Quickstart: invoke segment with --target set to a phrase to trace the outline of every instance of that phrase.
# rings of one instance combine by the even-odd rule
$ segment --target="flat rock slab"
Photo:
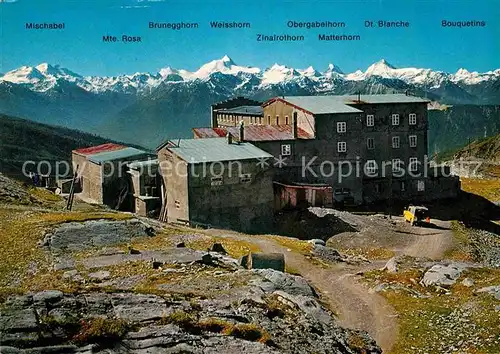
[[[165,316],[167,308],[165,300],[158,296],[154,295],[130,294],[125,293],[121,294],[113,294],[111,301],[115,313],[117,317],[128,321],[135,322],[158,320]]]
[[[484,293],[485,292],[492,295],[498,300],[500,300],[500,285],[495,285],[497,286],[491,286],[482,288],[476,291],[476,292],[480,293]]]
[[[301,295],[313,297],[317,297],[317,295],[313,289],[304,278],[281,272],[270,269],[258,269],[253,271],[262,277],[264,279],[252,280],[251,283],[261,288],[265,293],[272,293],[281,290],[292,295]]]
[[[99,256],[87,258],[79,263],[88,269],[104,267],[113,265],[117,265],[129,262],[144,261],[150,261],[154,260],[160,262],[168,264],[181,263],[202,262],[202,257],[207,254],[206,252],[198,251],[186,248],[174,248],[160,251],[153,251],[151,250],[143,251],[139,254],[119,254]]]
[[[101,283],[97,286],[104,287],[112,287],[116,289],[123,290],[130,290],[132,289],[145,279],[144,275],[138,274],[140,275],[136,275],[128,277],[123,277],[112,279]]]
[[[109,271],[98,271],[88,274],[88,276],[89,278],[95,280],[100,281],[104,280],[109,279],[111,275]]]
[[[55,252],[65,250],[71,250],[78,251],[94,247],[101,247],[115,245],[125,243],[129,241],[133,238],[151,236],[151,229],[148,225],[137,219],[132,219],[123,221],[95,220],[83,222],[75,222],[65,223],[57,227],[50,232],[46,234],[43,244]]]

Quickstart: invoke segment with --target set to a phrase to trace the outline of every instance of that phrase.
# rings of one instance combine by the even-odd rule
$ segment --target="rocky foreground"
[[[43,260],[30,266],[31,277],[20,282],[14,278],[3,281],[11,287],[17,286],[21,295],[10,295],[1,306],[0,327],[0,353],[234,353],[242,351],[246,353],[381,353],[380,349],[366,333],[340,327],[332,313],[323,306],[317,293],[302,277],[270,269],[243,269],[235,258],[225,254],[186,247],[185,243],[166,246],[173,240],[188,240],[192,235],[172,229],[169,234],[140,220],[128,218],[124,220],[100,220],[64,222],[45,228],[43,233],[37,234],[36,255],[43,251]],[[75,218],[73,214],[39,214],[46,219]],[[30,291],[36,282],[46,289],[56,285],[57,290]],[[24,221],[20,216],[12,220],[19,223]],[[133,241],[138,248],[130,247]]]
[[[11,297],[4,303],[0,321],[2,353],[210,353],[233,353],[241,351],[248,353],[380,353],[379,349],[368,336],[340,328],[327,310],[321,306],[314,291],[302,278],[272,270],[236,270],[237,275],[246,280],[247,285],[237,288],[232,293],[210,298],[193,299],[186,295],[165,294],[161,296],[150,294],[96,292],[76,294],[65,294],[55,289],[27,295]]]

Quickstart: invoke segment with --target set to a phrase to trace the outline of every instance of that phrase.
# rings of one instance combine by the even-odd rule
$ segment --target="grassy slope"
[[[37,161],[46,160],[53,162],[56,161],[70,161],[72,150],[78,148],[106,143],[111,140],[94,135],[75,130],[33,122],[25,119],[17,118],[0,114],[0,172],[7,174],[17,173],[20,169],[24,161],[31,160]]]
[[[442,154],[459,149],[467,143],[469,139],[473,140],[484,136],[484,134],[491,135],[500,133],[500,106],[459,105],[454,105],[446,109],[429,111],[429,154],[432,156],[436,151]]]

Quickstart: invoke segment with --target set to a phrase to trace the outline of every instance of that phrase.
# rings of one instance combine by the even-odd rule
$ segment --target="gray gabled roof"
[[[338,98],[342,96],[285,96],[283,100],[308,111],[314,114],[322,114],[345,113],[360,113],[364,111],[355,108],[350,106],[344,103],[342,99]]]
[[[402,94],[378,94],[376,95],[340,95],[336,96],[332,95],[328,96],[286,96],[282,98],[283,100],[308,111],[314,114],[356,113],[364,112],[363,111],[352,106],[360,104],[379,104],[402,103],[429,103],[427,99],[410,95]]]
[[[241,160],[251,159],[272,158],[273,156],[252,144],[247,142],[241,143],[234,142],[228,145],[227,138],[207,138],[205,139],[184,139],[176,140],[165,146],[167,149],[178,156],[185,161],[190,164],[208,162]]]
[[[95,154],[88,157],[89,161],[99,164],[109,161],[122,160],[126,160],[135,158],[150,155],[145,151],[130,147],[125,148],[120,150],[113,151],[109,151]]]

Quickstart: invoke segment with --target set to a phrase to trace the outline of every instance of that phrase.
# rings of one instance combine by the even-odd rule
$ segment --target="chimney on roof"
[[[227,141],[228,144],[232,144],[233,140],[232,134],[228,131],[226,135]]]
[[[242,121],[244,120],[240,121],[239,126],[239,141],[242,142],[244,141],[244,121]]]
[[[293,139],[297,139],[298,135],[297,116],[297,112],[293,112],[292,119],[292,137]]]
[[[360,95],[360,91],[358,91],[358,97],[357,101],[360,102],[361,102]]]

